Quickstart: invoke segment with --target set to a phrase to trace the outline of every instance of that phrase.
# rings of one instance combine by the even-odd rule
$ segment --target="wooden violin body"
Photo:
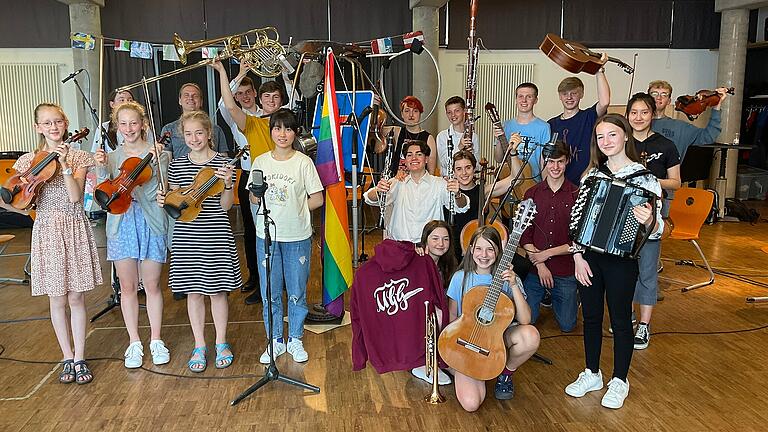
[[[603,67],[605,62],[601,60],[602,54],[592,51],[581,43],[565,40],[552,33],[548,33],[540,45],[539,49],[552,60],[566,70],[575,74],[582,72],[594,75]],[[620,60],[612,57],[608,57],[607,61],[613,62],[617,64],[626,72],[630,74],[634,72],[634,68]]]
[[[220,194],[223,192],[225,186],[223,180],[215,176],[216,170],[210,167],[203,167],[196,175],[193,181],[189,186],[169,191],[166,196],[163,207],[167,214],[177,221],[190,222],[196,219],[199,215],[202,209],[202,204],[206,198]],[[242,148],[227,164],[232,165],[243,156],[247,152],[247,148]]]
[[[54,178],[59,172],[58,153],[54,152],[41,151],[35,153],[30,166],[25,172],[12,174],[0,190],[0,196],[4,202],[19,210],[28,210],[34,207],[36,200],[42,186]],[[81,140],[87,136],[89,132],[88,128],[84,128],[79,132],[77,132],[64,142],[68,143]]]
[[[120,214],[124,213],[129,209],[132,202],[132,192],[135,187],[145,183],[152,177],[152,170],[149,164],[153,157],[153,153],[149,153],[144,158],[132,157],[126,159],[122,164],[120,168],[120,174],[114,179],[104,181],[97,186],[94,192],[94,198],[101,207],[106,211],[113,214]]]
[[[677,98],[675,104],[675,110],[686,114],[687,118],[692,121],[698,118],[707,108],[717,106],[721,100],[720,95],[717,91],[705,90],[700,90],[694,95],[682,95]],[[733,95],[735,90],[733,87],[730,87],[726,93]]]
[[[483,205],[485,198],[485,180],[487,173],[487,166],[488,162],[484,158],[479,162],[481,166],[479,185],[479,200],[480,204],[478,210],[478,218],[467,223],[462,229],[460,236],[460,242],[463,254],[466,254],[472,236],[479,227],[487,224],[485,210]],[[507,230],[497,217],[491,225],[497,230],[501,237],[504,243],[507,239]]]

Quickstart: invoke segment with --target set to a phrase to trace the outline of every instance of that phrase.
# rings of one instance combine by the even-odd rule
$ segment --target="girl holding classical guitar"
[[[536,328],[530,324],[531,311],[526,301],[522,283],[510,267],[502,272],[501,276],[504,280],[502,292],[511,299],[514,306],[515,320],[504,332],[504,344],[508,351],[506,366],[497,379],[495,390],[496,398],[502,400],[511,399],[514,395],[513,372],[535,353],[539,345],[540,337]],[[482,226],[472,235],[470,245],[458,271],[453,275],[448,289],[450,322],[454,321],[462,314],[461,307],[464,294],[474,287],[482,285],[489,286],[502,255],[502,244],[500,235],[494,227]],[[486,393],[485,382],[469,377],[455,370],[455,385],[457,398],[464,409],[470,412],[476,411],[485,399]]]
[[[50,181],[42,185],[36,197],[36,216],[32,231],[30,256],[31,272],[30,283],[32,296],[49,295],[51,321],[64,358],[59,379],[60,383],[71,383],[86,384],[94,378],[85,361],[86,317],[84,293],[103,283],[97,249],[90,223],[85,214],[82,203],[85,179],[88,169],[94,162],[89,153],[71,148],[67,140],[68,120],[60,106],[43,102],[34,109],[35,129],[39,137],[36,151],[22,155],[12,167],[19,173],[25,173],[33,164],[33,160],[43,152],[58,154],[58,159],[48,163],[58,165],[57,171]],[[28,214],[27,209],[20,209],[0,201],[0,205],[7,210]],[[66,307],[69,303],[71,318],[67,318]],[[70,338],[71,327],[74,350]]]
[[[603,389],[603,380],[599,365],[602,341],[602,327],[604,310],[607,303],[613,333],[614,359],[613,375],[601,403],[605,407],[615,409],[621,408],[629,391],[627,376],[633,351],[633,334],[631,318],[632,302],[638,275],[638,260],[589,250],[585,251],[576,245],[574,257],[576,279],[582,285],[580,290],[584,325],[584,340],[586,368],[575,381],[564,388],[567,395],[579,398],[589,392]],[[626,181],[661,196],[661,188],[656,178],[649,172],[641,176],[638,172],[644,170],[636,150],[633,132],[626,118],[618,114],[607,114],[596,121],[590,148],[590,161],[581,184],[591,176],[626,178],[635,174]],[[632,217],[656,234],[663,232],[663,224],[659,206],[656,211],[656,226],[651,226],[654,221],[651,204],[632,207]]]
[[[155,164],[149,163],[143,168],[151,173],[145,183],[136,185],[130,193],[130,205],[124,213],[110,207],[106,224],[107,248],[107,259],[113,262],[121,287],[121,309],[129,337],[129,345],[124,354],[124,366],[129,369],[142,367],[144,350],[138,331],[139,303],[137,295],[140,278],[146,294],[146,306],[150,324],[150,348],[153,364],[160,365],[170,362],[170,353],[160,336],[162,324],[163,300],[160,281],[163,266],[166,261],[166,240],[168,229],[168,219],[163,211],[155,202],[157,192],[160,187]],[[118,178],[123,170],[133,163],[123,164],[130,158],[132,163],[138,160],[153,160],[159,153],[161,170],[167,171],[170,156],[162,150],[158,151],[147,141],[148,123],[144,107],[130,100],[116,107],[112,114],[112,122],[125,141],[108,155],[102,147],[96,151],[95,156],[100,181]],[[97,195],[102,187],[101,183],[97,188]]]
[[[187,222],[178,220],[174,223],[171,245],[169,284],[173,292],[186,294],[189,319],[194,337],[194,348],[187,367],[193,372],[203,372],[207,366],[207,349],[204,332],[205,320],[205,298],[209,297],[216,335],[215,352],[215,368],[225,368],[231,365],[234,357],[231,347],[227,342],[228,304],[228,293],[240,287],[242,282],[238,255],[227,212],[232,207],[234,200],[234,167],[227,164],[227,159],[215,151],[211,140],[213,127],[210,118],[202,110],[183,113],[179,122],[180,132],[190,150],[188,155],[173,160],[169,166],[168,179],[170,191],[193,184],[197,173],[204,167],[216,169],[215,174],[224,184],[223,192],[205,199],[200,213],[194,220]],[[165,202],[165,195],[158,190],[157,201],[161,207]]]

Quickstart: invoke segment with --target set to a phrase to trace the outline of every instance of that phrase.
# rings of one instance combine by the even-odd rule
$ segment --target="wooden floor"
[[[89,358],[110,358],[90,361],[96,379],[88,386],[58,384],[58,367],[0,360],[0,431],[74,431],[313,430],[421,430],[604,431],[768,431],[768,330],[734,332],[768,325],[768,304],[746,304],[745,296],[768,295],[766,289],[718,275],[715,285],[683,294],[679,283],[661,282],[667,297],[655,310],[649,349],[635,352],[629,376],[631,391],[623,409],[614,411],[600,407],[600,391],[576,400],[564,394],[563,389],[584,367],[580,324],[572,335],[560,334],[550,311],[545,310],[538,324],[543,337],[540,352],[555,361],[552,366],[530,360],[516,374],[516,395],[512,401],[498,402],[491,395],[476,414],[462,412],[451,386],[440,387],[448,402],[434,407],[421,401],[429,387],[406,372],[377,375],[370,367],[354,374],[351,370],[351,328],[347,326],[319,335],[308,333],[304,342],[311,359],[304,365],[295,364],[287,354],[277,361],[281,372],[322,387],[321,394],[309,394],[282,383],[271,383],[234,408],[228,402],[257,380],[263,371],[257,360],[265,345],[260,306],[244,306],[241,292],[231,294],[229,338],[236,354],[234,366],[222,371],[210,367],[204,374],[192,374],[185,368],[193,341],[184,302],[176,302],[167,291],[163,337],[172,351],[171,364],[153,368],[146,344],[150,331],[144,326],[141,331],[146,350],[145,367],[182,378],[123,368],[122,355],[128,340],[118,308],[88,327],[87,352]],[[0,285],[0,342],[5,350],[1,357],[40,361],[59,361],[60,353],[49,321],[47,297],[30,297],[28,285]],[[714,268],[752,275],[753,279],[768,283],[768,254],[760,250],[768,245],[768,223],[721,223],[703,227],[701,245]],[[687,282],[706,277],[703,270],[677,265],[672,260],[697,258],[694,248],[686,242],[665,241],[662,255],[666,260],[663,275]],[[87,295],[89,317],[101,309],[110,291],[106,285]],[[611,337],[606,330],[601,368],[609,376],[612,369]],[[19,236],[8,252],[28,251],[29,230],[10,230]],[[0,276],[14,276],[23,262],[7,258],[0,265]],[[316,271],[310,289],[310,300],[318,301],[319,293]],[[375,240],[373,234],[365,244],[369,254]],[[208,326],[208,339],[212,345],[213,327]],[[762,206],[761,213],[768,216],[768,207]],[[146,314],[139,321],[147,326]]]

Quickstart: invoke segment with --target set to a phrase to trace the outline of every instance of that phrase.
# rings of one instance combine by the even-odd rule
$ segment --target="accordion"
[[[648,173],[644,170],[624,179],[608,178],[593,176],[588,177],[581,186],[571,214],[571,222],[569,226],[569,236],[576,243],[590,250],[632,259],[636,259],[641,248],[652,232],[637,221],[632,212],[633,207],[651,202],[654,225],[656,216],[656,195],[652,192],[627,182],[628,178]]]

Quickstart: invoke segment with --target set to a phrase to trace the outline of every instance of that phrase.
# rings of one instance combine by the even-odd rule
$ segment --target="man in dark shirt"
[[[524,282],[524,288],[528,294],[527,301],[531,309],[531,322],[534,324],[539,314],[539,308],[547,288],[552,291],[552,307],[561,332],[571,332],[575,326],[577,314],[577,285],[574,273],[574,261],[568,250],[570,245],[568,230],[571,212],[578,188],[564,176],[569,161],[570,149],[564,142],[558,141],[551,157],[545,163],[546,178],[525,192],[525,199],[532,198],[536,204],[537,212],[532,225],[523,232],[520,242],[534,266],[528,274]]]
[[[584,84],[578,77],[569,77],[562,80],[558,87],[559,98],[563,106],[563,113],[548,120],[552,134],[557,133],[559,138],[570,147],[570,156],[565,175],[571,183],[578,185],[590,159],[589,149],[593,128],[597,118],[605,114],[610,103],[610,88],[603,67],[596,74],[598,101],[588,109],[582,110],[579,106],[580,102],[584,95]]]
[[[179,104],[182,109],[182,114],[188,112],[201,110],[203,105],[202,92],[201,88],[195,83],[186,83],[181,86],[179,93]],[[167,124],[162,128],[161,135],[169,131],[171,138],[171,142],[167,145],[166,150],[170,151],[173,159],[186,156],[190,151],[179,128],[180,118],[172,122]],[[218,153],[226,154],[231,150],[222,129],[218,125],[213,124],[212,136],[213,148]]]

